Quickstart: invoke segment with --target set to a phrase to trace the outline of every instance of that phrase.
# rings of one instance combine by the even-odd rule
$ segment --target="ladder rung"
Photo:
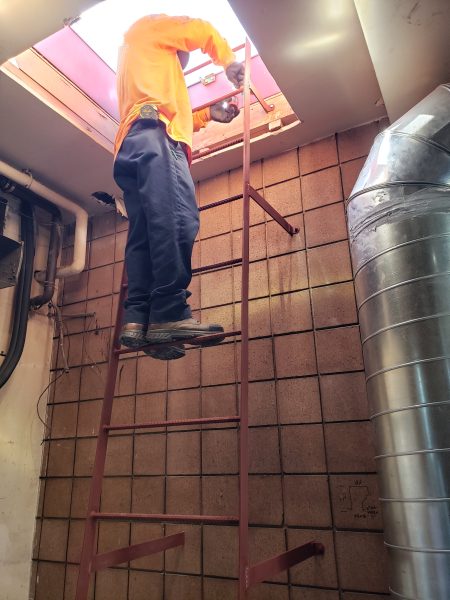
[[[152,348],[155,349],[171,346],[181,346],[185,344],[194,345],[200,345],[208,341],[213,341],[225,337],[233,337],[241,334],[240,330],[237,331],[221,332],[216,333],[177,341],[171,341],[154,344],[150,344],[136,348],[122,348],[113,350],[117,354],[121,354],[134,353]]]
[[[224,199],[204,205],[199,207],[199,211],[202,211],[211,209],[240,199],[244,196],[241,192],[240,194],[234,195]]]
[[[134,424],[121,424],[104,426],[104,430],[120,430],[135,429],[154,428],[175,426],[205,425],[219,423],[231,423],[240,421],[240,416],[225,416],[223,417],[217,417],[190,419],[183,419],[163,421],[158,421]]]
[[[223,525],[235,524],[239,523],[239,518],[236,516],[199,515],[185,515],[163,514],[120,513],[110,513],[92,512],[90,517],[97,520],[133,521],[163,522],[172,523],[197,523]]]
[[[227,267],[242,263],[242,258],[234,259],[222,262],[212,264],[192,269],[192,273],[195,274],[216,269],[224,268]]]

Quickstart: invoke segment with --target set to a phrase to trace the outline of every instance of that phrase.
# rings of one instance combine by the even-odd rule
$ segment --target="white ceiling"
[[[410,84],[417,76],[412,68],[403,69],[404,76],[399,79],[402,63],[414,64],[414,44],[410,41],[417,30],[411,29],[409,38],[403,33],[398,45],[391,43],[396,34],[395,15],[382,8],[395,3],[414,4],[411,0],[357,0],[365,31],[369,28],[368,23],[376,23],[376,35],[368,33],[370,55],[353,0],[285,0],[277,3],[272,0],[229,0],[231,4],[277,82],[303,123],[287,132],[283,132],[256,148],[253,158],[274,154],[328,135],[375,119],[386,113],[384,107],[377,102],[381,96],[377,81],[384,83],[388,72],[395,69],[397,80],[382,89],[386,102],[401,104],[415,103],[418,87]],[[99,190],[116,193],[112,175],[112,156],[88,137],[3,74],[0,74],[0,157],[18,168],[30,168],[38,179],[62,193],[88,207],[92,213],[100,208],[90,197],[91,192]],[[0,57],[7,58],[20,52],[61,27],[65,18],[76,16],[95,2],[90,0],[4,0],[0,2]],[[194,169],[194,178],[206,177],[241,164],[241,151],[233,151],[218,158],[204,161]],[[437,49],[436,39],[422,30],[421,53],[431,52],[434,63],[445,60],[443,44]],[[392,61],[380,60],[386,43],[383,26],[390,35]],[[440,74],[433,72],[419,93],[426,93],[440,82]],[[441,0],[424,0],[418,3],[423,10]],[[361,9],[376,6],[375,16]],[[408,44],[408,52],[398,50],[403,44]],[[443,17],[430,15],[431,23]],[[378,80],[371,59],[374,55]]]

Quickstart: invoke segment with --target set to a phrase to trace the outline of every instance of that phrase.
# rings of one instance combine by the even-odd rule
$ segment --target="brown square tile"
[[[301,178],[301,185],[304,209],[309,210],[337,202],[343,200],[339,167],[337,166],[309,174]]]
[[[263,382],[253,382],[249,384],[249,425],[272,425],[277,424],[277,413],[275,387],[275,381],[265,381]]]
[[[309,377],[305,378],[277,380],[277,395],[280,423],[284,424],[291,423],[300,423],[317,422],[321,421],[320,397],[318,381],[316,377]]]
[[[136,389],[137,393],[144,393],[157,392],[166,390],[167,384],[168,362],[164,361],[153,360],[146,356],[138,358],[137,363],[137,380]]]
[[[237,324],[235,324],[234,310],[232,304],[212,308],[202,309],[201,314],[201,319],[202,323],[215,324],[219,324],[228,332],[233,331],[237,329]]]
[[[199,418],[201,416],[200,397],[200,389],[191,389],[187,390],[170,391],[168,397],[168,411],[167,416],[168,420],[175,420]],[[190,427],[183,426],[183,429],[196,428],[199,427],[195,425]]]
[[[73,464],[75,448],[75,440],[60,440],[56,441],[50,442],[49,447],[49,452],[47,468],[47,476],[72,476],[73,470]]]
[[[90,248],[89,267],[92,268],[100,267],[114,262],[115,234],[111,234],[94,240],[90,243]]]
[[[166,535],[170,535],[181,532],[185,532],[185,545],[177,547],[166,553],[165,562],[165,570],[171,572],[182,573],[201,574],[201,526],[181,524],[183,525],[166,525]],[[179,600],[177,595],[173,600]],[[192,596],[187,596],[190,598],[195,598]]]
[[[81,369],[80,400],[96,399],[103,398],[105,386],[108,365],[105,363],[100,365],[94,365],[86,366]]]
[[[87,364],[99,363],[108,361],[109,357],[109,348],[112,330],[110,328],[95,330],[84,333],[82,363]]]
[[[263,528],[251,527],[249,531],[249,550],[250,564],[254,564],[270,558],[285,551],[286,550],[285,533],[283,529],[279,528]],[[287,583],[287,573],[284,571],[278,575],[269,579],[271,581],[283,582]]]
[[[135,419],[136,423],[143,423],[156,421],[159,422],[166,420],[166,393],[156,393],[154,394],[147,394],[136,396],[136,408]],[[158,428],[148,429],[140,429],[142,433],[151,431],[155,432],[161,430]]]
[[[284,426],[281,430],[281,442],[283,470],[288,473],[322,473],[326,472],[325,452],[322,429],[322,425],[317,425]]]
[[[243,201],[242,198],[231,203],[232,226],[233,230],[242,229],[243,225]],[[250,209],[249,211],[250,215],[249,222],[251,226],[266,222],[266,215],[264,210],[254,201],[250,201]],[[259,185],[258,187],[252,186],[263,196],[263,191]],[[242,183],[241,181],[240,189],[238,193],[242,193]]]
[[[374,458],[375,454],[373,425],[369,422],[354,422],[348,423],[325,424],[325,437],[327,449],[328,460],[328,464],[330,472],[375,472],[376,468]]]
[[[205,239],[200,242],[201,248],[201,265],[205,266],[227,261],[232,259],[231,234],[227,233],[228,234],[220,235]]]
[[[136,435],[134,443],[134,458],[133,473],[139,475],[157,475],[165,473],[166,442],[164,433],[153,433],[151,434]]]
[[[249,345],[249,379],[252,381],[266,379],[272,379],[274,375],[272,340],[269,338],[262,339],[250,340]],[[237,364],[238,376],[240,380],[241,354],[241,344],[239,343],[237,347]]]
[[[78,573],[78,565],[66,565],[66,574],[64,592],[64,600],[75,600],[76,587],[77,583]],[[91,578],[87,599],[89,600],[94,600],[94,578]],[[58,598],[62,598],[59,595]]]
[[[200,477],[170,476],[167,478],[166,497],[166,509],[169,514],[201,514],[200,497]]]
[[[266,258],[267,254],[266,231],[266,226],[263,222],[262,224],[251,226],[249,232],[249,249],[250,261],[252,262]],[[232,258],[234,259],[242,257],[242,230],[238,230],[233,233],[232,240]]]
[[[187,575],[167,575],[165,577],[165,600],[193,600],[201,597],[201,578]]]
[[[116,233],[115,245],[115,249],[114,260],[117,262],[125,260],[125,252],[128,236],[128,231],[126,230],[121,232]]]
[[[298,149],[294,149],[269,158],[264,159],[263,164],[263,169],[264,185],[267,186],[299,176],[298,153]]]
[[[128,396],[132,395],[136,392],[137,374],[137,358],[132,358],[130,359],[124,359],[119,361],[119,364],[117,374],[115,390],[115,395]]]
[[[236,370],[235,347],[233,343],[227,343],[208,348],[201,350],[201,370],[202,386],[232,383],[236,381]]]
[[[270,289],[272,294],[284,293],[308,288],[308,275],[306,261],[306,253],[303,251],[301,252],[276,257],[269,260],[269,267]]]
[[[239,510],[239,481],[238,476],[202,476],[202,514],[209,515],[237,515]]]
[[[367,157],[363,157],[345,163],[341,165],[341,170],[342,182],[344,194],[344,198],[347,199],[350,195],[356,181],[363,167]]]
[[[328,375],[324,375],[320,377],[320,383],[324,421],[331,421],[364,420],[369,418],[369,414],[364,372],[351,373]]]
[[[236,577],[238,572],[238,529],[235,527],[221,526],[203,526],[203,564],[204,574],[222,577]]]
[[[200,385],[200,349],[192,349],[186,352],[186,356],[181,360],[176,360],[168,361],[168,390],[196,387]]]
[[[95,239],[107,235],[115,233],[116,223],[116,211],[113,209],[96,216],[92,220],[91,239]]]
[[[188,288],[192,295],[189,300],[189,304],[193,310],[200,309],[201,305],[200,285],[201,279],[201,275],[194,275]]]
[[[231,170],[230,173],[230,193],[231,195],[242,193],[243,178],[243,174],[242,167]],[[253,161],[250,166],[250,183],[254,189],[258,189],[262,187],[263,183],[262,176],[262,165],[261,161]]]
[[[164,535],[164,527],[158,523],[150,523],[140,522],[140,523],[131,523],[131,544],[136,544],[159,538]],[[157,553],[130,562],[130,568],[135,569],[164,570],[164,553]],[[148,597],[148,593],[145,599],[146,600]]]
[[[69,372],[62,375],[54,382],[54,395],[53,402],[63,402],[78,401],[80,394],[80,380],[81,368],[71,368]],[[60,374],[62,372],[58,372],[55,376]]]
[[[249,600],[289,600],[289,590],[287,586],[283,585],[273,584],[267,583],[263,583],[249,590]]]
[[[292,600],[339,600],[339,591],[317,589],[297,587],[292,587]]]
[[[352,274],[349,250],[347,241],[339,242],[308,250],[308,262],[311,287],[344,281],[352,279]]]
[[[331,527],[332,523],[327,476],[305,475],[290,475],[284,477],[284,489],[285,513],[286,525],[307,527]]]
[[[283,519],[283,506],[281,476],[268,475],[253,475],[249,477],[249,520],[251,524],[260,525],[282,525]]]
[[[193,270],[194,269],[198,268],[201,266],[200,245],[200,241],[196,241],[194,244],[192,252],[191,261],[191,265]]]
[[[212,177],[208,179],[203,180],[198,183],[199,203],[201,206],[221,200],[225,199],[231,195],[229,188],[229,175],[228,171]]]
[[[91,476],[92,474],[96,448],[96,438],[82,438],[76,440],[76,448],[75,459],[74,474],[77,476]]]
[[[110,600],[115,597],[118,598],[126,598],[128,586],[128,571],[119,569],[109,569],[104,571],[100,571],[96,576],[95,595],[96,600]]]
[[[43,519],[40,539],[39,560],[61,561],[65,561],[68,531],[68,521],[61,519]]]
[[[299,151],[299,159],[300,173],[303,175],[338,163],[338,158],[335,137],[333,134],[333,136],[314,142],[300,148]]]
[[[91,478],[82,478],[78,477],[73,479],[73,488],[71,502],[71,509],[70,513],[72,518],[85,518],[87,514],[88,502],[91,483]]]
[[[164,477],[139,477],[133,479],[132,486],[132,504],[131,511],[135,513],[154,514],[160,514],[164,512]]]
[[[232,302],[233,298],[233,277],[231,269],[223,269],[220,273],[219,279],[216,272],[208,272],[201,275],[201,290],[200,295],[202,308],[219,305],[228,304]]]
[[[323,544],[326,552],[322,555],[312,557],[306,561],[290,569],[291,582],[294,584],[300,584],[308,586],[321,586],[334,588],[338,586],[336,567],[336,562],[333,539],[333,534],[331,531],[310,529],[288,529],[288,550],[307,543],[311,541],[315,541]]]
[[[382,529],[383,525],[382,520],[377,476],[363,474],[354,476],[336,475],[330,478],[332,500],[333,506],[333,516],[335,524],[338,528],[351,529]]]
[[[252,473],[276,473],[280,472],[280,460],[279,445],[278,428],[275,427],[265,428],[251,428],[249,431],[249,471]]]
[[[68,517],[70,513],[70,508],[72,488],[72,480],[68,478],[66,479],[59,478],[55,479],[47,479],[45,486],[45,496],[43,510],[43,516],[48,517]]]
[[[163,574],[159,573],[155,573],[138,571],[130,571],[129,576],[129,597],[135,600],[148,600],[148,598],[163,598]]]
[[[318,369],[320,373],[328,373],[360,370],[364,368],[362,354],[361,344],[358,326],[353,326],[321,330],[316,332],[316,342]]]
[[[329,327],[350,324],[358,322],[353,281],[346,283],[336,284],[311,289],[311,295],[313,310],[314,320],[316,328]]]
[[[222,429],[220,430],[207,430],[202,432],[202,472],[205,474],[233,474],[238,472],[238,438],[236,429]]]
[[[270,298],[272,328],[274,334],[278,334],[290,332],[308,330],[312,329],[312,321],[309,290],[302,291],[274,296]]]
[[[130,533],[130,524],[125,522],[113,522],[101,522],[99,525],[98,548],[99,552],[105,552],[128,545]],[[122,566],[127,566],[127,563],[122,563]]]
[[[92,401],[88,401],[80,402],[78,406],[79,407],[78,414],[77,434],[79,437],[94,436],[98,434],[102,404],[102,400],[96,400]]]
[[[289,224],[299,229],[298,233],[291,235],[286,232],[276,221],[269,221],[266,226],[267,236],[267,251],[269,256],[275,256],[301,250],[305,248],[305,240],[304,231],[303,214],[299,213],[300,214],[291,215],[287,220]]]
[[[100,267],[90,270],[88,279],[87,294],[88,299],[111,294],[113,290],[113,277],[114,267],[112,264]]]
[[[363,156],[368,154],[376,136],[378,135],[378,122],[373,122],[371,123],[342,132],[338,133],[337,139],[338,141],[338,149],[340,162],[343,162]]]
[[[112,315],[112,296],[106,296],[98,298],[86,301],[86,313],[95,313],[95,316],[86,318],[86,329],[89,330],[111,326],[114,315]]]
[[[113,275],[113,290],[114,294],[118,294],[120,292],[120,288],[122,280],[124,266],[124,262],[117,262],[114,264]]]
[[[235,385],[219,385],[221,386],[205,387],[201,388],[201,395],[202,409],[201,416],[206,418],[210,417],[227,416],[233,416],[237,414],[237,390]],[[219,425],[214,423],[213,428],[222,427]]]
[[[129,223],[127,218],[121,215],[117,214],[116,215],[116,231],[122,231],[128,229]]]
[[[340,579],[342,587],[356,590],[385,593],[389,591],[387,573],[388,569],[387,560],[387,552],[384,546],[382,533],[377,533],[336,532],[336,553]]]
[[[277,372],[277,377],[288,377],[315,374],[317,370],[315,353],[314,348],[314,338],[312,333],[301,333],[299,334],[292,334],[275,337],[274,343],[275,345],[275,356]]]
[[[53,407],[51,434],[53,438],[58,438],[71,437],[75,436],[77,425],[77,415],[78,407],[77,403],[71,403],[67,404],[58,404]]]
[[[116,437],[111,437],[108,442],[108,447],[106,456],[105,475],[131,475],[132,469],[132,456],[133,452],[132,447],[132,436],[118,436]]]
[[[227,233],[231,230],[231,209],[230,204],[225,204],[210,209],[201,213],[200,218],[200,238],[203,239],[220,234]]]
[[[39,562],[37,569],[35,600],[60,600],[64,594],[65,564],[57,564],[53,563]]]
[[[118,424],[130,424],[134,422],[135,404],[135,396],[126,396],[124,397],[114,398],[113,403],[111,419],[111,424],[117,425]],[[125,433],[132,433],[131,429],[126,430],[111,431],[111,435],[121,435]]]
[[[203,583],[204,587],[203,600],[233,600],[237,597],[238,589],[237,581],[224,579],[203,577]]]
[[[130,512],[131,504],[131,478],[121,477],[108,478],[108,477],[103,480],[101,499],[101,511],[106,512]]]
[[[64,304],[68,304],[78,302],[85,300],[87,295],[88,275],[88,271],[83,271],[79,274],[65,279],[64,284],[63,299],[64,297]]]
[[[309,211],[305,215],[306,242],[308,247],[312,247],[347,239],[348,236],[343,202],[333,204]]]
[[[286,181],[265,188],[263,195],[269,204],[283,216],[285,216],[299,213],[302,209],[302,201],[300,187],[300,178],[296,178]],[[268,214],[266,219],[271,220]]]
[[[250,263],[249,276],[249,299],[267,296],[269,294],[267,261],[265,260]],[[233,267],[234,287],[234,301],[240,301],[242,297],[242,288],[241,284],[242,280],[242,270],[241,266]]]
[[[389,597],[385,595],[379,595],[359,593],[347,592],[342,595],[343,600],[388,600]]]
[[[60,347],[58,354],[57,368],[65,368],[64,355],[70,367],[79,366],[82,362],[82,356],[83,334],[75,334],[65,337],[64,344],[65,351],[63,355]]]
[[[172,432],[167,435],[167,473],[172,475],[179,474],[195,474],[200,473],[200,432],[189,431],[187,432]]]
[[[86,301],[76,303],[61,307],[61,312],[64,324],[64,335],[70,335],[83,332],[85,328],[86,320],[85,318],[71,318],[71,316],[87,313],[86,305]],[[56,327],[55,334],[58,334],[58,329]],[[65,344],[66,347],[69,344]]]

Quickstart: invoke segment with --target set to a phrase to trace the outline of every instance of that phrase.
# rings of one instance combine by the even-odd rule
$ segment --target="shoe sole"
[[[131,348],[138,348],[143,346],[147,344],[146,333],[137,331],[128,331],[121,334],[119,338],[119,341],[121,345]]]
[[[155,359],[162,360],[176,360],[184,357],[186,353],[183,347],[166,347],[159,349],[153,349],[144,350],[145,354]]]
[[[153,330],[147,334],[147,339],[148,343],[162,343],[172,341],[188,340],[194,338],[200,338],[215,334],[222,333],[224,329],[219,329],[207,331],[203,330],[187,330],[159,329],[157,330]],[[197,341],[193,342],[193,345],[210,346],[220,344],[225,338],[225,336],[210,340],[203,341],[200,339]]]
[[[153,349],[143,350],[145,354],[155,359],[164,360],[175,360],[185,356],[185,351],[183,347],[167,347],[159,349]],[[143,347],[151,343],[146,337],[146,334],[141,332],[135,332],[132,331],[121,334],[119,338],[121,345],[138,350]]]

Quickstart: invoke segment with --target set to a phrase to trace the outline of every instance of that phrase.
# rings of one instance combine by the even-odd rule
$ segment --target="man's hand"
[[[228,123],[232,121],[238,115],[240,111],[236,104],[230,103],[226,101],[222,101],[215,104],[210,107],[210,111],[211,119],[218,122],[224,123]]]
[[[236,88],[240,88],[244,82],[245,69],[243,63],[236,62],[232,62],[231,64],[227,66],[225,72],[228,79]]]

